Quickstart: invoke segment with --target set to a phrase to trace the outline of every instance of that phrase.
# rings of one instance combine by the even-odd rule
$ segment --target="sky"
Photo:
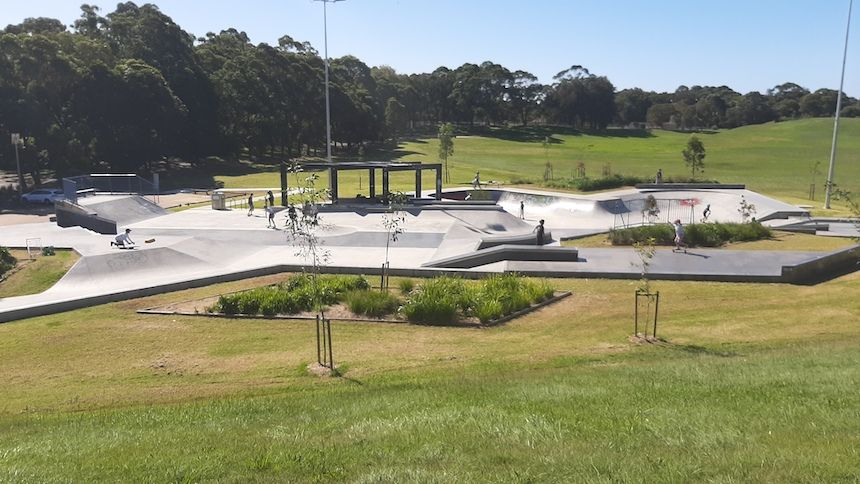
[[[443,65],[453,69],[467,62],[479,64],[488,60],[514,70],[528,70],[542,82],[551,84],[553,75],[573,65],[582,65],[595,74],[607,76],[617,89],[636,87],[658,91],[673,91],[680,85],[726,85],[739,92],[764,91],[784,82],[794,82],[812,90],[839,87],[849,0],[495,0],[347,0],[326,4],[329,57],[354,55],[370,66],[389,65],[400,73],[430,72]],[[197,36],[232,27],[247,33],[253,42],[275,44],[283,34],[310,43],[322,54],[324,50],[323,2],[310,0],[158,0],[152,2],[184,29]],[[0,26],[22,22],[23,18],[45,16],[71,24],[79,16],[81,0],[3,0],[0,4]],[[853,10],[844,91],[860,98],[860,2]],[[85,0],[101,7],[103,16],[114,10],[117,1]]]

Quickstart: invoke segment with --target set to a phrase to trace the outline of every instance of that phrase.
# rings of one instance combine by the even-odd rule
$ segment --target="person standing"
[[[269,207],[270,206],[274,206],[274,196],[272,191],[270,189],[267,193],[267,198]]]
[[[520,219],[524,220],[524,201],[522,201],[520,202],[520,206],[519,215]]]
[[[673,224],[675,235],[674,239],[675,247],[672,252],[683,250],[686,254],[687,245],[684,240],[685,234],[684,228],[680,220],[676,219]]]
[[[248,198],[248,202],[249,210],[247,215],[251,217],[254,211],[254,206],[253,193],[251,193]]]
[[[267,222],[267,227],[274,228],[272,229],[277,229],[275,221],[275,209],[273,204],[267,204],[266,208]]]
[[[545,220],[541,219],[538,224],[533,230],[536,234],[536,244],[541,247],[544,243],[545,228],[544,225]]]
[[[655,177],[655,184],[662,184],[663,182],[663,173],[661,167],[660,170],[659,168]]]
[[[473,189],[480,189],[480,174],[477,170],[474,178],[473,181]]]

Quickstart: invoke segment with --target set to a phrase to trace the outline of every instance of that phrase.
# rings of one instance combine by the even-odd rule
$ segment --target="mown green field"
[[[507,482],[685,482],[690,481],[851,482],[860,477],[860,334],[859,273],[814,286],[672,282],[655,283],[661,294],[660,345],[631,343],[633,281],[555,280],[555,286],[575,292],[573,297],[503,326],[484,329],[334,322],[335,357],[345,375],[339,378],[313,376],[305,369],[315,356],[314,332],[308,322],[213,319],[135,314],[135,309],[205,296],[278,280],[282,275],[218,285],[0,325],[0,349],[4,362],[0,378],[0,482],[89,481]]]
[[[689,173],[682,161],[681,152],[691,134],[660,130],[640,131],[609,130],[606,135],[586,134],[568,130],[538,127],[538,128],[492,129],[481,135],[460,136],[455,141],[455,154],[449,161],[452,181],[445,186],[469,184],[478,170],[483,181],[495,180],[504,183],[524,179],[541,181],[546,161],[551,161],[555,177],[570,177],[579,162],[584,162],[587,176],[600,177],[606,164],[612,172],[651,178],[660,167],[667,177],[688,177]],[[697,134],[704,142],[707,152],[703,177],[727,183],[744,183],[751,189],[796,204],[821,205],[830,155],[833,121],[827,117],[741,127],[736,129]],[[842,119],[835,177],[837,185],[860,194],[860,119]],[[437,162],[438,141],[434,138],[405,141],[393,152],[376,153],[367,157],[416,161]],[[230,187],[273,187],[279,184],[277,172],[270,172],[216,175],[215,179]],[[360,189],[358,174],[344,174],[341,183],[341,196],[367,193],[367,179],[364,173]],[[412,175],[404,173],[392,175],[392,188],[404,190],[415,189]],[[816,201],[809,201],[808,196],[815,162],[820,162],[815,180],[817,187]],[[432,188],[432,177],[428,175],[423,180],[424,188]],[[544,150],[542,140],[547,136],[551,137],[550,149]],[[322,173],[321,186],[327,186],[326,175]]]

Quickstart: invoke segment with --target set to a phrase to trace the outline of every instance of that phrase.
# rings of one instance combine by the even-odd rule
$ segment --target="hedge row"
[[[719,223],[693,224],[685,226],[685,241],[689,246],[712,247],[718,247],[730,242],[751,241],[772,238],[772,230],[756,222],[743,224],[737,223]],[[643,243],[653,238],[655,245],[674,245],[674,230],[672,226],[667,224],[645,226],[610,230],[609,237],[612,245],[632,245],[637,242]]]

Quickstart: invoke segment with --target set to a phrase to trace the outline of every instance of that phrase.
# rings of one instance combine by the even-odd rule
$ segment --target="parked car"
[[[57,189],[37,189],[25,194],[21,198],[23,202],[34,203],[42,203],[47,204],[64,199],[63,190]]]

